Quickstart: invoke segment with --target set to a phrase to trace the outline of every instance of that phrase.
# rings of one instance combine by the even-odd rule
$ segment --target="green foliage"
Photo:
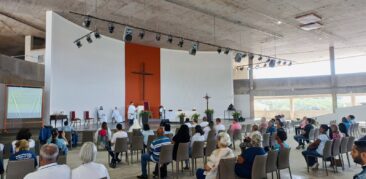
[[[241,115],[240,113],[235,111],[232,115],[234,119],[238,119],[242,116]]]
[[[201,114],[195,113],[194,113],[191,118],[194,119],[198,120],[198,119],[200,115]]]
[[[211,116],[214,112],[214,110],[212,109],[208,109],[206,110],[205,111],[206,116],[207,115],[211,114]]]
[[[186,113],[181,113],[177,116],[181,119],[184,119],[186,115],[184,114]]]
[[[140,112],[139,115],[140,117],[144,116],[148,116],[151,117],[151,113],[152,115],[151,111],[146,111],[144,110]]]

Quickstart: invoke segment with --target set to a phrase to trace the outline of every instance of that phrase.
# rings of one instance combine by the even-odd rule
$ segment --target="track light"
[[[93,41],[90,36],[91,35],[87,35],[86,38],[86,39],[88,43],[92,43]]]
[[[145,31],[143,30],[139,32],[139,35],[140,39],[143,39],[145,34]]]
[[[284,60],[283,65],[286,65],[287,62],[285,61]]]
[[[248,54],[244,53],[242,54],[242,58],[245,58],[247,55]]]
[[[127,27],[129,26],[126,26],[124,31],[123,40],[124,41],[128,42],[132,41],[133,33],[133,28]]]
[[[172,35],[169,35],[168,38],[167,42],[168,41],[170,43],[172,43],[173,39]]]
[[[109,23],[108,25],[108,29],[109,33],[113,33],[115,28],[114,24],[113,23]]]
[[[258,61],[261,61],[262,60],[262,56],[259,56]]]
[[[98,32],[94,32],[94,36],[96,39],[100,39],[101,37],[100,33]]]
[[[276,64],[276,60],[275,59],[271,59],[269,63],[269,67],[271,67],[271,68],[275,66]]]
[[[89,28],[91,23],[91,20],[89,16],[86,16],[82,24],[84,27]]]
[[[198,42],[193,42],[192,45],[191,50],[190,48],[189,54],[194,55],[196,55],[196,53],[198,49],[198,44],[199,46]]]
[[[271,61],[272,60],[268,57],[267,61],[265,62],[267,63]]]
[[[235,62],[240,63],[242,59],[244,54],[240,52],[236,53],[236,54],[234,58]]]
[[[244,69],[243,65],[242,67],[241,65],[239,68],[240,71],[243,71]]]
[[[224,52],[224,54],[228,55],[230,50],[229,48],[226,48]]]
[[[178,43],[178,46],[181,47],[183,47],[184,41],[182,37]]]
[[[281,60],[278,60],[277,63],[279,66],[281,64]]]
[[[251,53],[250,52],[248,56],[249,60],[253,60],[254,59],[254,55]]]
[[[291,60],[288,64],[288,66],[291,66],[292,64]]]
[[[82,47],[82,45],[80,41],[79,40],[75,42],[74,42],[78,48]]]
[[[155,39],[158,41],[160,41],[161,37],[161,34],[159,33],[157,33]]]
[[[220,54],[222,50],[221,47],[218,47],[217,50],[218,54]]]

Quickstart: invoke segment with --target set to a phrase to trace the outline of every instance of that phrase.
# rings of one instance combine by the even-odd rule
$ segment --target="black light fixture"
[[[183,38],[181,38],[178,43],[178,46],[182,48],[184,43],[184,42]]]
[[[263,66],[264,68],[267,67],[267,63],[266,62]]]
[[[288,64],[288,66],[291,66],[292,65],[292,61],[291,60]]]
[[[80,47],[81,49],[82,45],[81,43],[79,39],[78,41],[74,42],[79,49]]]
[[[139,33],[140,40],[141,39],[143,39],[145,34],[145,31],[143,30],[142,29]]]
[[[94,36],[96,39],[100,39],[101,37],[100,33],[96,31],[95,33],[94,31]]]
[[[259,56],[258,61],[261,61],[262,60],[262,56]]]
[[[268,65],[269,65],[269,67],[273,68],[276,64],[276,60],[275,59],[271,59]]]
[[[277,63],[279,66],[281,64],[281,60],[278,60]]]
[[[108,25],[108,29],[109,33],[113,33],[115,28],[114,24],[110,22]]]
[[[161,37],[161,34],[159,33],[157,33],[155,39],[158,41],[160,41]]]
[[[245,58],[247,55],[248,54],[244,53],[242,54],[242,58]]]
[[[271,61],[272,60],[268,57],[267,61],[265,62],[267,63]]]
[[[167,42],[168,41],[170,43],[172,43],[173,39],[172,35],[169,35],[168,38]]]
[[[284,60],[283,65],[286,65],[287,62],[285,61]]]
[[[236,54],[234,58],[235,62],[240,63],[242,59],[244,54],[240,52],[236,53]]]
[[[86,39],[88,43],[92,43],[93,41],[90,36],[91,35],[87,35],[86,38]]]
[[[240,66],[239,69],[241,71],[245,70],[244,69],[244,66]]]
[[[254,55],[251,53],[250,52],[248,56],[249,60],[253,60],[254,59]]]
[[[89,16],[86,16],[84,19],[83,23],[82,24],[84,27],[89,28],[91,23],[91,20]]]
[[[127,27],[129,26],[126,26],[124,31],[123,40],[124,41],[128,42],[132,41],[133,33],[133,28]]]
[[[229,47],[228,49],[227,47],[224,52],[224,54],[228,55],[230,51]]]
[[[218,47],[217,50],[218,54],[220,54],[222,50],[221,47]]]
[[[192,46],[189,52],[190,55],[196,55],[196,53],[198,49],[198,44],[199,46],[198,42],[194,42],[193,41]]]

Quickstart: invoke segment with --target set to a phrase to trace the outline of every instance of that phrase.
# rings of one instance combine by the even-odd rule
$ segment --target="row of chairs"
[[[347,154],[346,155],[348,162],[350,168],[349,152],[351,152],[355,137],[351,136],[349,137],[344,137],[340,139],[330,140],[328,140],[325,144],[323,151],[323,156],[319,158],[322,158],[322,163],[326,170],[326,174],[328,175],[328,171],[326,163],[329,159],[333,162],[333,166],[334,172],[337,172],[337,166],[335,162],[336,156],[340,160],[342,165],[342,169],[344,170],[345,166],[344,168],[343,154]],[[309,173],[309,167],[307,164],[307,169]],[[313,157],[318,157],[316,156],[310,156]]]
[[[361,133],[360,132],[360,128],[359,123],[353,123],[348,130],[349,137],[350,136],[359,137]]]
[[[252,168],[251,174],[251,178],[257,179],[266,178],[268,173],[271,173],[273,179],[273,172],[276,172],[277,178],[281,178],[280,171],[281,170],[285,169],[289,169],[290,178],[293,178],[292,177],[289,160],[290,152],[291,148],[284,148],[286,149],[282,149],[279,151],[270,151],[265,155],[257,155],[255,158]],[[218,173],[216,179],[232,178],[235,179],[235,178],[240,179],[240,177],[236,176],[234,169],[235,168],[236,158],[231,158],[227,159],[221,159],[218,168]]]

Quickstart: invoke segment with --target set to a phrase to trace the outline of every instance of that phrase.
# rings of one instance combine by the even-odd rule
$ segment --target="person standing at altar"
[[[100,106],[100,107],[97,114],[98,114],[98,117],[101,123],[106,122],[107,122],[107,117],[103,109],[103,106]]]
[[[136,117],[136,112],[137,110],[133,102],[131,101],[129,106],[128,109],[128,114],[129,126],[132,126],[134,124],[134,120]]]
[[[159,113],[160,119],[164,119],[165,117],[165,110],[163,106],[161,105],[159,108]]]
[[[118,123],[122,123],[122,117],[120,113],[121,112],[119,112],[117,107],[116,106],[112,112],[112,119],[113,117],[117,124]]]

